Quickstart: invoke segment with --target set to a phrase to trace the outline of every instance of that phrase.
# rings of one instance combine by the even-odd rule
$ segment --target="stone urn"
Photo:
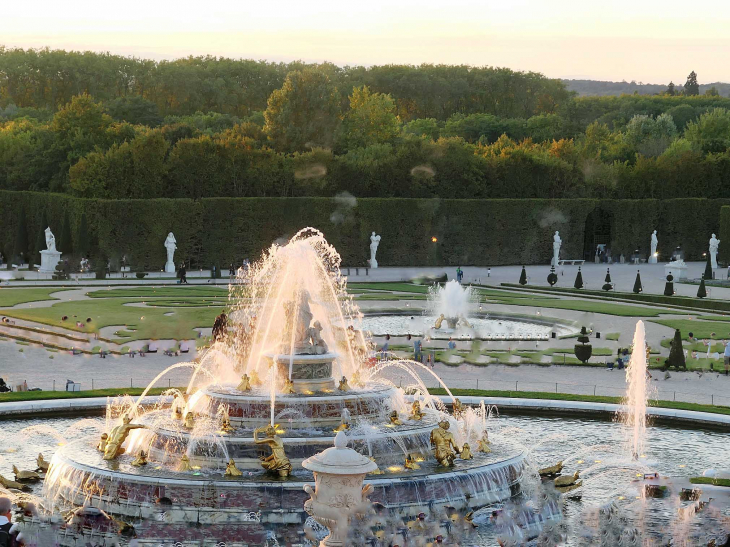
[[[312,497],[304,503],[304,510],[320,524],[328,528],[331,533],[320,543],[320,547],[341,547],[346,542],[350,517],[356,513],[366,511],[369,505],[367,497],[372,486],[362,487],[366,474],[377,469],[377,464],[354,450],[347,447],[348,439],[342,430],[335,436],[334,446],[303,461],[301,466],[313,472],[315,480],[315,488],[305,484],[304,489]]]

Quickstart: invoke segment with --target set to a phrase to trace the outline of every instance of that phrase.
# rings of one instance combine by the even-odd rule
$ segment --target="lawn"
[[[662,314],[676,314],[682,312],[639,306],[617,304],[608,302],[573,300],[552,298],[536,297],[531,298],[517,297],[495,297],[495,303],[520,306],[529,306],[541,308],[550,308],[628,317],[657,317]]]
[[[49,300],[58,299],[50,296],[53,293],[64,291],[69,289],[55,287],[49,288],[14,288],[0,287],[0,307],[10,307],[22,303]]]
[[[4,402],[11,402],[35,400],[62,399],[90,398],[95,397],[112,397],[128,395],[135,396],[141,395],[145,388],[127,388],[110,388],[72,392],[60,391],[35,391],[0,393],[0,404]],[[160,395],[171,388],[152,388],[147,395]]]
[[[127,329],[124,333],[124,341],[155,339],[175,339],[179,340],[196,338],[198,333],[192,329],[199,327],[211,327],[216,316],[221,310],[217,307],[194,308],[190,307],[143,307],[125,306],[124,304],[137,301],[120,298],[60,302],[50,307],[25,309],[3,310],[5,315],[81,332],[97,332],[103,327],[115,325],[124,325]],[[76,320],[85,324],[82,329],[76,326]],[[168,317],[163,314],[174,310],[174,315]],[[66,321],[60,320],[64,315],[69,317]],[[90,323],[86,323],[87,318],[93,319]]]
[[[92,298],[158,298],[162,297],[179,299],[198,298],[228,298],[228,289],[223,287],[209,286],[181,286],[171,287],[167,286],[157,287],[140,286],[142,287],[130,287],[98,290],[87,292],[86,295]]]
[[[688,333],[693,332],[695,338],[706,339],[710,339],[715,332],[715,339],[726,339],[730,338],[730,325],[725,321],[708,321],[696,319],[660,319],[651,321],[671,328],[680,330],[683,339],[687,339]]]
[[[430,290],[427,286],[398,282],[376,282],[372,283],[362,282],[354,282],[352,283],[348,283],[348,288],[357,289],[365,289],[383,291],[387,291],[408,292],[426,294]]]

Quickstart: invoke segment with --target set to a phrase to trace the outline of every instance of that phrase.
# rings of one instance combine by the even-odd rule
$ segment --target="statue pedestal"
[[[40,251],[41,257],[41,265],[39,269],[39,273],[54,273],[55,271],[56,265],[60,262],[61,252],[57,251],[45,250]]]
[[[648,262],[650,264],[657,264],[658,260],[657,261],[657,256],[654,254],[653,254],[649,257]]]
[[[175,264],[172,262],[170,262],[168,261],[165,266],[165,272],[170,273],[175,273],[176,271]]]

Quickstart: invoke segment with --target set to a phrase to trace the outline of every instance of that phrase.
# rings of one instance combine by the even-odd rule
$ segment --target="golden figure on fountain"
[[[455,441],[453,434],[448,430],[451,424],[446,420],[442,420],[436,428],[431,431],[430,438],[431,445],[434,447],[434,454],[436,459],[443,467],[451,467],[457,454],[461,451]]]
[[[51,463],[46,460],[45,460],[42,453],[39,453],[39,454],[36,461],[37,465],[37,470],[44,472],[46,472],[49,470],[50,464]]]
[[[269,446],[272,452],[271,455],[261,459],[261,464],[263,468],[270,472],[278,473],[280,477],[286,477],[291,474],[292,466],[284,451],[284,445],[282,440],[276,433],[276,427],[269,425],[254,430],[254,440],[255,444],[264,444]],[[267,437],[260,439],[257,435],[263,431]]]
[[[484,453],[491,453],[490,443],[487,430],[485,429],[483,432],[482,437],[478,440],[477,451]]]
[[[390,421],[391,425],[398,426],[402,425],[402,423],[399,418],[399,416],[397,410],[393,410],[389,416]]]
[[[421,421],[424,415],[421,409],[420,402],[416,400],[412,404],[411,412],[410,417],[413,420],[417,421]]]
[[[407,454],[405,459],[404,466],[406,469],[415,470],[420,469],[421,467],[416,461],[416,460],[411,454]]]
[[[97,450],[104,453],[108,442],[108,434],[104,432],[101,436],[100,441],[97,445]]]
[[[243,475],[243,472],[239,470],[236,466],[234,459],[231,458],[228,463],[225,472],[225,476],[238,477]]]
[[[224,433],[231,433],[236,429],[232,425],[230,421],[228,410],[227,407],[223,412],[221,421],[220,430]]]
[[[190,411],[186,413],[184,423],[184,427],[188,429],[193,429],[195,424],[195,418],[194,413]]]
[[[338,389],[339,391],[346,392],[350,390],[347,379],[343,374],[342,378],[339,383]]]
[[[114,427],[110,432],[105,446],[103,460],[111,460],[115,459],[126,451],[121,446],[125,441],[131,430],[143,428],[146,426],[139,424],[132,424],[131,419],[128,414],[125,414],[122,419],[122,423]]]
[[[464,443],[460,456],[462,460],[469,460],[473,459],[473,456],[470,449],[470,445],[468,443]]]
[[[253,370],[249,379],[250,385],[253,387],[261,386],[262,385],[262,381],[260,379],[256,370]]]
[[[147,455],[144,450],[140,450],[136,458],[135,459],[131,464],[132,466],[139,467],[143,466],[148,464]]]
[[[352,376],[351,380],[351,384],[355,387],[363,387],[364,385],[360,375],[360,370],[358,369],[359,370],[355,370]]]
[[[180,463],[178,466],[177,471],[182,472],[187,472],[192,470],[190,463],[189,456],[188,458],[187,454],[183,454],[180,459]]]
[[[246,392],[251,391],[251,382],[248,375],[244,373],[239,384],[236,389],[241,392]]]
[[[460,400],[461,399],[455,398],[453,399],[452,408],[453,414],[455,418],[460,418],[464,413],[465,409],[463,405]]]
[[[282,393],[287,394],[295,394],[296,392],[292,380],[289,378],[285,378],[284,383],[284,385],[282,389]]]

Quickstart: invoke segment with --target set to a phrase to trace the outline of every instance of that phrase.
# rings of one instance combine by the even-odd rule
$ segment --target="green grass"
[[[494,298],[495,302],[508,305],[561,309],[583,312],[618,316],[633,317],[657,317],[662,314],[677,314],[683,312],[666,310],[642,306],[626,305],[608,302],[594,301],[587,301],[551,298],[537,297],[530,298],[520,297],[503,297],[501,298]]]
[[[589,402],[619,404],[623,401],[621,397],[583,395],[560,393],[515,391],[463,389],[452,389],[451,392],[456,396],[495,397],[522,398],[531,399],[554,400],[582,401]],[[686,410],[719,414],[730,415],[730,407],[662,400],[649,400],[649,406],[653,407]],[[435,395],[446,395],[444,388],[433,388],[428,391]]]
[[[85,301],[69,301],[57,303],[50,307],[39,308],[4,310],[5,315],[80,332],[97,331],[106,326],[124,325],[131,330],[126,330],[124,340],[171,339],[179,340],[197,338],[197,333],[194,328],[211,326],[220,309],[216,307],[196,308],[180,307],[174,308],[166,307],[143,308],[123,305],[131,301],[128,299],[112,298],[114,299],[96,299]],[[93,318],[90,324],[82,329],[75,326],[76,319],[85,323],[87,317]],[[164,316],[168,311],[175,311],[174,316]],[[70,317],[66,322],[60,320],[63,315]]]
[[[144,390],[143,388],[107,388],[74,392],[58,391],[32,391],[22,392],[0,393],[0,403],[7,402],[56,399],[70,399],[81,398],[104,397],[113,397],[127,395],[136,396],[141,395]],[[171,388],[153,388],[147,393],[150,395],[159,395]]]
[[[366,289],[384,291],[406,292],[426,294],[428,293],[428,287],[409,283],[391,282],[355,282],[347,284],[348,288],[359,289]]]
[[[722,321],[712,321],[685,319],[659,319],[650,321],[675,329],[679,329],[685,340],[689,332],[693,332],[695,338],[710,339],[712,332],[716,334],[715,339],[726,339],[730,338],[730,325],[726,322]]]
[[[355,300],[373,300],[386,301],[409,300],[427,300],[427,295],[417,294],[408,294],[386,293],[381,293],[373,292],[368,294],[363,293],[355,296]]]
[[[50,296],[50,294],[64,291],[69,289],[55,287],[51,288],[14,288],[0,287],[0,307],[8,307],[23,303],[57,299]],[[0,311],[0,315],[7,315],[4,311]]]
[[[185,299],[192,298],[201,298],[222,297],[227,298],[228,294],[228,289],[224,287],[208,286],[175,286],[153,287],[141,286],[143,287],[131,287],[97,290],[87,292],[86,295],[92,298],[160,298],[160,297]]]
[[[716,478],[706,477],[703,476],[699,477],[694,477],[690,478],[690,484],[705,484],[709,485],[726,487],[730,487],[730,479]]]
[[[620,333],[609,333],[604,337],[608,340],[614,341],[618,341],[620,338]]]

